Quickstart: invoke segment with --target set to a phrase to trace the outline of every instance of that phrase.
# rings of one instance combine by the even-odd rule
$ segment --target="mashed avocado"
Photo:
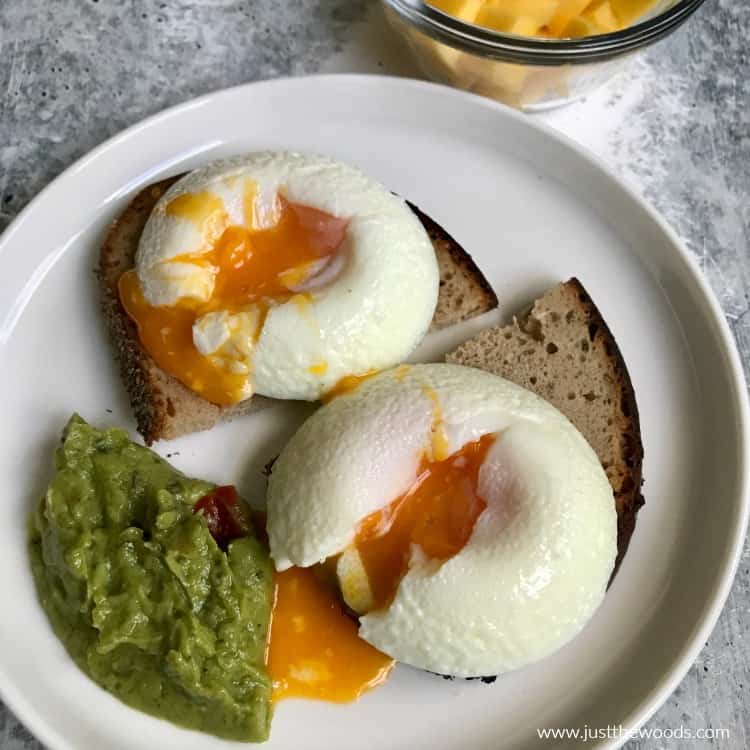
[[[271,684],[263,663],[273,597],[272,569],[268,553],[252,534],[229,541],[224,552],[209,530],[206,512],[194,512],[195,504],[216,488],[210,483],[185,477],[151,451],[130,441],[120,429],[97,430],[75,415],[66,426],[56,457],[56,474],[31,522],[30,555],[38,593],[55,631],[79,666],[95,681],[130,706],[181,725],[235,740],[261,741],[267,739],[271,717]]]

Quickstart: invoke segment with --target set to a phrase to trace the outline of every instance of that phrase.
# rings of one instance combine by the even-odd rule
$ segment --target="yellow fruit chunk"
[[[604,0],[604,2],[596,3],[591,5],[583,15],[594,24],[599,27],[601,33],[612,33],[620,28],[618,20],[613,10],[609,0]]]
[[[548,25],[553,36],[561,36],[572,20],[581,14],[586,8],[590,4],[591,0],[561,0],[555,13]]]
[[[448,14],[467,22],[474,22],[483,5],[485,0],[431,0],[430,5]]]
[[[530,16],[521,16],[516,18],[509,28],[507,33],[514,34],[520,36],[535,36],[541,26],[536,19]]]
[[[531,68],[520,64],[497,62],[484,78],[485,85],[490,85],[508,93],[517,94],[521,92],[526,82],[531,74]]]
[[[477,25],[497,31],[503,32],[507,32],[515,19],[513,15],[503,8],[488,4],[478,14],[476,20]]]
[[[477,24],[500,31],[531,36],[535,36],[539,29],[548,23],[556,11],[559,0],[487,0],[475,19]],[[534,31],[524,31],[532,27]],[[515,30],[511,30],[519,22]]]
[[[655,5],[654,0],[610,0],[612,9],[617,19],[619,28],[623,28],[631,25],[640,20],[643,15]]]
[[[579,38],[604,33],[602,29],[597,24],[590,20],[585,16],[579,16],[572,19],[565,28],[562,36],[566,38]]]
[[[647,12],[657,4],[657,0],[429,0],[431,5],[466,22],[473,23],[494,30],[521,36],[561,38],[586,36],[614,32],[640,21]]]
[[[543,24],[533,17],[528,15],[515,16],[504,10],[493,7],[485,7],[479,14],[477,18],[476,23],[487,28],[505,33],[513,34],[521,36],[535,36]]]

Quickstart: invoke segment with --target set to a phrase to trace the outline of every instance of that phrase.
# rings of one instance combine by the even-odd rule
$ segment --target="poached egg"
[[[397,368],[378,374],[330,401],[305,422],[274,463],[268,490],[268,531],[271,554],[279,571],[325,563],[335,566],[339,587],[347,604],[359,614],[359,636],[390,657],[426,670],[465,677],[498,674],[530,664],[557,650],[581,630],[603,599],[616,557],[616,514],[612,490],[597,457],[582,435],[558,410],[534,394],[494,375],[458,365],[436,364]]]
[[[286,152],[262,152],[214,162],[181,178],[156,203],[140,237],[134,269],[120,279],[120,296],[127,313],[136,321],[142,344],[158,365],[203,397],[220,405],[231,405],[256,394],[284,399],[316,400],[346,377],[389,367],[406,358],[428,329],[437,303],[439,275],[435,252],[425,230],[404,201],[356,168],[325,157]]]

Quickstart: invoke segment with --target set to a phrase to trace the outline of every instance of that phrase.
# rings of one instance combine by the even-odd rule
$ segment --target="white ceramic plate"
[[[4,514],[0,532],[0,687],[4,700],[42,741],[55,750],[148,749],[211,750],[229,746],[217,739],[180,729],[126,708],[79,672],[52,633],[35,597],[25,551],[25,522],[50,477],[53,450],[64,421],[75,410],[96,424],[133,425],[98,311],[92,271],[103,231],[139,186],[215,158],[253,149],[288,148],[322,152],[359,165],[430,213],[471,251],[499,294],[502,315],[508,316],[550,285],[575,274],[585,283],[619,341],[638,395],[646,454],[646,500],[628,553],[600,611],[577,639],[550,659],[487,685],[441,679],[401,666],[385,686],[348,707],[290,700],[278,705],[268,748],[474,748],[523,750],[540,746],[538,727],[636,727],[658,708],[690,666],[718,616],[738,561],[748,510],[748,408],[739,360],[718,306],[678,240],[662,221],[598,162],[569,141],[496,104],[442,87],[405,80],[348,76],[283,80],[245,86],[205,97],[155,116],[104,144],[61,175],[21,214],[0,241],[0,324],[2,413],[0,467]],[[159,447],[181,470],[222,483],[236,483],[246,493],[262,492],[261,469],[308,410],[286,405]],[[587,745],[613,748],[618,738]],[[450,344],[443,339],[427,346],[435,351]]]

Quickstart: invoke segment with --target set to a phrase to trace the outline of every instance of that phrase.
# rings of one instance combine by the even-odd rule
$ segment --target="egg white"
[[[405,492],[415,480],[420,457],[429,444],[435,393],[440,405],[450,453],[490,432],[497,436],[480,469],[478,492],[487,503],[466,546],[443,564],[421,559],[411,565],[389,607],[360,617],[360,636],[399,661],[436,672],[464,676],[499,674],[541,659],[563,645],[581,629],[602,601],[616,556],[616,514],[611,486],[595,454],[581,434],[560,412],[531,392],[486,372],[454,365],[414,365],[407,373],[391,370],[366,381],[356,391],[336,398],[306,421],[281,454],[270,477],[268,497],[268,528],[271,553],[278,570],[315,564],[345,550],[353,542],[358,522]]]
[[[236,340],[236,330],[251,329],[250,322],[237,320],[233,331],[216,329],[216,320],[199,321],[193,334],[202,353],[217,351],[230,339],[233,351],[246,352],[243,362],[248,367],[246,396],[254,392],[274,398],[316,400],[343,377],[386,368],[406,358],[427,332],[437,303],[439,272],[434,250],[426,232],[404,201],[356,168],[325,157],[286,152],[262,152],[211,163],[179,180],[157,203],[141,235],[135,265],[144,295],[152,305],[171,305],[185,296],[207,301],[213,290],[213,271],[188,263],[170,261],[179,255],[209,251],[203,236],[189,221],[165,212],[170,201],[182,194],[208,191],[222,200],[231,224],[244,224],[244,177],[257,184],[256,228],[271,226],[277,218],[279,190],[290,201],[350,219],[341,253],[344,260],[335,279],[310,291],[306,305],[289,302],[272,307],[252,348]]]

